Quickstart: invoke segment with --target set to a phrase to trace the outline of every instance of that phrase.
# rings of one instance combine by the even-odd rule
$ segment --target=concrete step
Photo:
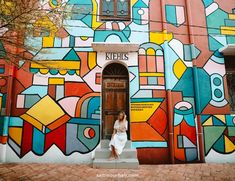
[[[101,148],[109,148],[109,144],[110,140],[101,140]],[[125,145],[124,149],[127,148],[125,149],[130,148],[131,148],[131,142],[132,141],[128,140]]]
[[[124,148],[123,151],[120,156],[121,159],[124,159],[137,158],[137,150],[133,148]],[[107,159],[110,155],[111,151],[107,148],[97,148],[95,151],[95,158],[98,159],[105,158]]]
[[[128,159],[127,159],[111,160],[111,161],[107,159],[95,159],[93,162],[93,168],[112,168],[117,169],[115,168],[123,169],[121,168],[137,169],[139,165],[138,159],[132,158]]]

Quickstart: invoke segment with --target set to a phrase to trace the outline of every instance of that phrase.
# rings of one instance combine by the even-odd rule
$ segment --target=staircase
[[[118,160],[108,160],[108,158],[110,154],[109,146],[108,145],[110,140],[101,140],[101,146],[100,148],[96,148],[95,153],[95,157],[93,161],[93,168],[124,168],[137,169],[139,165],[139,162],[137,158],[137,152],[136,148],[131,148],[131,141],[129,140],[127,141],[122,153],[121,152],[120,159]]]

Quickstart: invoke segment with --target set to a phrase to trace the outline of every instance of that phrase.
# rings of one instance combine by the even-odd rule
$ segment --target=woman
[[[109,144],[109,148],[111,152],[109,159],[109,160],[118,159],[119,159],[119,157],[122,152],[127,140],[127,136],[126,132],[128,128],[128,123],[126,119],[126,115],[125,112],[122,111],[119,113],[118,120],[115,121],[114,128],[111,140]]]

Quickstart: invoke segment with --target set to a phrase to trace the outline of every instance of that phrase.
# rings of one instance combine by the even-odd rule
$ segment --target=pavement
[[[80,164],[49,164],[27,163],[22,163],[18,164],[14,163],[10,163],[8,164],[0,164],[0,181],[24,181],[28,180],[45,181],[61,181],[90,181],[121,180],[136,181],[134,180],[149,181],[179,181],[184,180],[195,181],[199,180],[212,181],[235,181],[235,164],[193,164],[161,165],[140,165],[138,169],[93,169],[90,165]]]

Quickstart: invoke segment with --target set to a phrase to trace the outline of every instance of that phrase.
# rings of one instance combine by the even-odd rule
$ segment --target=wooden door
[[[127,119],[129,122],[129,84],[128,71],[120,70],[126,68],[122,65],[119,66],[123,66],[118,69],[119,63],[118,66],[115,62],[116,66],[113,65],[107,68],[108,70],[104,71],[102,77],[102,138],[105,139],[110,139],[112,134],[113,130],[114,123],[117,118],[120,111],[124,111],[127,115]],[[128,139],[129,137],[129,130],[128,132]]]
[[[127,103],[128,95],[127,91],[128,83],[126,79],[112,78],[108,78],[103,81],[104,86],[103,91],[103,127],[103,138],[106,139],[110,139],[113,131],[113,127],[114,123],[117,118],[120,111],[125,111],[127,114],[128,110],[128,106]]]

